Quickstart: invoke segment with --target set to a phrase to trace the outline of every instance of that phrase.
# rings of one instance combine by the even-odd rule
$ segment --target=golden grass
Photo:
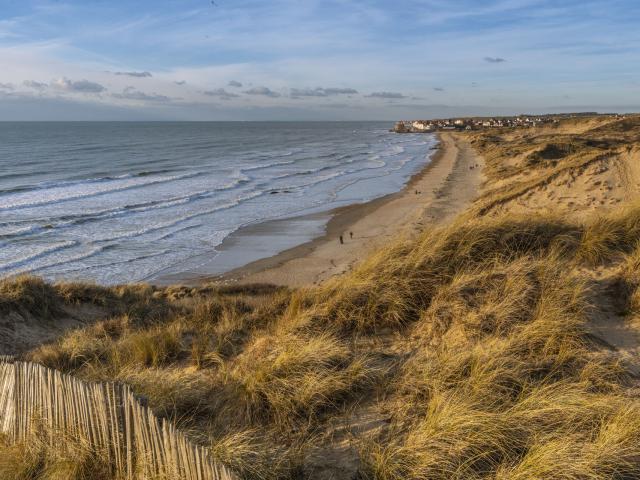
[[[48,284],[39,278],[31,276],[20,276],[0,280],[0,314],[15,313],[25,318],[35,317],[39,322],[52,321],[67,317],[73,317],[79,307],[93,307],[96,315],[104,318],[117,315],[125,315],[138,322],[150,322],[166,318],[172,309],[167,300],[155,289],[147,285],[127,285],[112,287],[101,287],[96,285],[79,283],[66,283]]]
[[[91,449],[90,446],[59,434],[60,441],[55,448],[51,447],[37,436],[31,439],[28,443],[15,445],[3,445],[0,441],[0,477],[4,480],[115,480],[110,473],[109,466],[105,462],[105,456]]]
[[[604,478],[617,468],[635,478],[633,456],[639,454],[640,431],[634,422],[622,422],[640,408],[636,401],[625,397],[629,373],[590,342],[585,325],[592,308],[585,268],[623,258],[629,275],[639,276],[635,249],[637,208],[587,223],[574,225],[555,218],[496,218],[460,222],[383,250],[352,272],[316,288],[290,292],[212,294],[158,320],[120,316],[74,332],[32,353],[30,358],[88,378],[128,382],[159,413],[192,430],[196,438],[209,438],[215,452],[250,478],[287,478],[304,470],[306,452],[329,447],[322,432],[348,412],[371,403],[388,412],[387,427],[353,440],[360,450],[360,475],[382,479],[419,478],[530,478],[556,471],[574,472],[566,478]],[[536,464],[544,458],[550,466]]]
[[[635,211],[591,224],[574,225],[554,219],[495,219],[457,224],[380,252],[357,270],[315,289],[285,294],[270,292],[256,299],[243,295],[219,295],[160,320],[121,316],[69,334],[54,345],[45,346],[31,355],[35,360],[94,379],[113,379],[127,382],[152,405],[157,412],[211,435],[218,452],[249,459],[255,442],[242,432],[258,432],[269,439],[281,434],[277,452],[300,448],[295,430],[306,439],[311,431],[321,431],[327,419],[341,414],[345,406],[365,402],[374,392],[392,413],[391,424],[376,438],[362,439],[362,472],[376,478],[480,478],[530,475],[532,458],[554,453],[546,450],[564,435],[589,446],[609,432],[613,449],[627,448],[627,439],[635,439],[636,431],[611,433],[623,411],[620,397],[626,377],[617,365],[596,357],[584,331],[589,294],[579,267],[626,252],[635,232]],[[370,350],[361,343],[391,333],[413,339],[401,354],[391,357],[379,347]],[[586,454],[584,445],[554,464],[576,460],[597,471],[615,460]],[[255,476],[270,477],[268,461],[256,473],[253,460],[236,467]],[[582,252],[607,251],[596,258]]]
[[[250,346],[238,358],[228,372],[223,372],[222,382],[233,390],[229,403],[234,403],[235,415],[243,414],[245,422],[272,421],[284,428],[291,425],[315,422],[317,416],[327,409],[335,409],[346,399],[354,396],[364,387],[372,383],[383,373],[366,354],[353,354],[344,342],[329,334],[321,334],[310,338],[292,335],[263,337]]]
[[[594,264],[610,261],[613,256],[632,252],[640,237],[640,208],[627,206],[605,216],[598,216],[587,225],[583,233],[579,253],[581,258]]]
[[[424,324],[417,324],[420,349],[406,365],[394,388],[398,391],[392,429],[362,447],[371,477],[385,479],[420,478],[512,478],[505,472],[516,472],[524,478],[546,478],[543,472],[528,471],[531,452],[540,452],[559,437],[586,444],[603,435],[604,428],[615,435],[627,436],[630,442],[640,440],[640,429],[612,433],[615,419],[631,406],[622,393],[626,377],[619,365],[594,357],[586,338],[584,327],[588,293],[586,285],[579,277],[563,276],[563,264],[556,259],[520,259],[508,267],[495,283],[486,282],[487,272],[480,272],[455,286],[457,291],[475,289],[474,296],[459,295],[454,317],[443,322],[442,299],[425,314]],[[554,472],[571,472],[577,459],[598,474],[595,478],[606,478],[604,467],[586,456],[580,447],[575,455],[555,458]],[[596,460],[610,462],[620,469],[614,449],[609,457]],[[585,472],[574,472],[578,479]],[[508,315],[501,316],[503,305]]]
[[[16,311],[32,313],[43,319],[48,319],[59,312],[59,308],[54,288],[39,278],[24,276],[13,279],[0,280],[0,312]]]
[[[626,209],[578,222],[550,215],[485,217],[468,214],[452,224],[388,246],[349,273],[316,287],[291,291],[266,286],[147,289],[112,291],[107,296],[135,308],[116,308],[111,318],[71,333],[26,355],[32,359],[91,380],[114,380],[129,383],[161,415],[173,419],[246,478],[308,478],[312,457],[343,469],[345,478],[381,479],[640,479],[640,404],[632,387],[635,379],[613,353],[594,341],[588,326],[590,317],[607,309],[595,301],[626,302],[629,312],[640,313],[640,207],[633,205]],[[69,304],[75,301],[100,303],[101,291],[76,285],[69,291],[30,280],[39,292],[52,288]],[[593,280],[603,268],[618,276],[603,299],[592,292]],[[0,298],[3,308],[18,308],[22,293]],[[1,292],[19,292],[22,287],[8,283]],[[24,478],[47,478],[29,473]],[[16,451],[6,446],[0,454]]]

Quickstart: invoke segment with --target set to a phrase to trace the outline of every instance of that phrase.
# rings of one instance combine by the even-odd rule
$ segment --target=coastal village
[[[600,114],[596,112],[582,112],[580,113],[552,114],[542,115],[527,115],[496,117],[480,117],[458,118],[423,120],[402,120],[397,122],[392,131],[399,133],[425,133],[438,131],[457,130],[479,130],[487,128],[502,128],[506,127],[517,128],[528,128],[550,123],[558,123],[561,119],[573,117],[600,116],[611,116],[622,119],[624,116],[615,113],[605,114]]]

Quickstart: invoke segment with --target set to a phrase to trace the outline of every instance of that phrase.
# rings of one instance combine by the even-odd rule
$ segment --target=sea
[[[265,222],[283,220],[280,238],[292,239],[287,243],[262,241],[259,249],[238,241],[234,258],[246,262],[271,255],[322,234],[329,216],[316,215],[338,207],[363,202],[401,190],[411,176],[427,164],[437,140],[430,134],[393,134],[388,122],[35,122],[20,123],[4,122],[0,124],[0,278],[28,273],[52,280],[83,280],[108,285],[129,282],[149,282],[185,271],[217,274],[236,266],[222,260],[220,245],[236,231]],[[296,221],[314,217],[314,222]]]

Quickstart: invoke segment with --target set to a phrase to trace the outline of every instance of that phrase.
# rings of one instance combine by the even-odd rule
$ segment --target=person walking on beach
[[[353,232],[351,231],[349,232],[350,236],[350,239],[353,239]]]
[[[339,236],[340,244],[344,244],[343,235],[341,235]]]

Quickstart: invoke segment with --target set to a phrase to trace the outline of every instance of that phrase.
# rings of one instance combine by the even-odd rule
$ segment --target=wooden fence
[[[235,480],[235,476],[223,466],[216,462],[205,448],[192,443],[168,421],[159,419],[135,398],[128,386],[114,383],[87,383],[70,376],[34,363],[15,362],[9,357],[0,357],[0,431],[13,443],[28,440],[36,429],[53,445],[60,445],[61,436],[65,435],[88,445],[101,455],[105,455],[115,477],[130,480],[163,478],[169,480]]]

